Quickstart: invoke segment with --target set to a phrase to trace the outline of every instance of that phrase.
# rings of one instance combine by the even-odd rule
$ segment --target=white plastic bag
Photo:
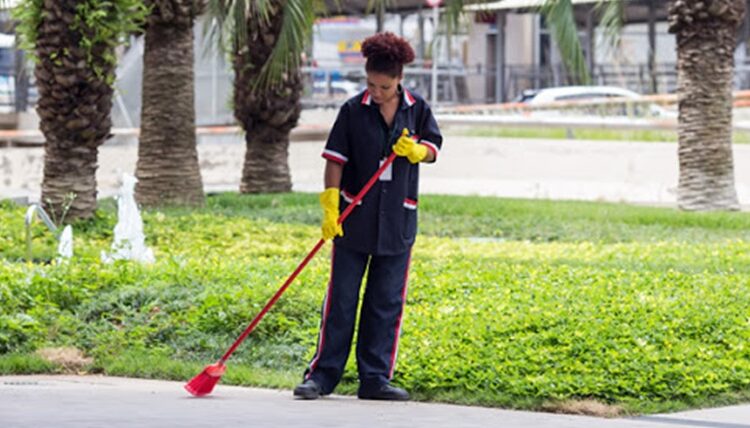
[[[60,237],[58,247],[58,251],[59,259],[70,259],[73,254],[73,234],[71,225],[66,225]]]
[[[114,229],[114,241],[112,245],[112,252],[108,255],[102,251],[102,260],[107,263],[120,259],[133,260],[145,263],[151,263],[155,261],[153,251],[145,245],[145,236],[143,232],[143,222],[134,197],[135,186],[137,179],[126,172],[123,176],[123,183],[117,198],[118,206],[118,222]]]

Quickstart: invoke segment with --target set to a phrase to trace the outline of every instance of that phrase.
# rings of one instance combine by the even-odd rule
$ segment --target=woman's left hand
[[[411,163],[415,164],[420,162],[426,158],[428,151],[427,147],[416,142],[413,138],[408,135],[409,132],[407,128],[404,128],[401,136],[393,147],[393,152],[400,156],[405,156]]]

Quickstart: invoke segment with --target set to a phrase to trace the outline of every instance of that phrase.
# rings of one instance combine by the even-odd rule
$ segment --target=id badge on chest
[[[393,165],[391,162],[385,170],[384,170],[379,179],[381,181],[391,181],[392,179],[392,169]],[[385,163],[386,159],[381,159],[379,163],[379,166],[381,166]]]

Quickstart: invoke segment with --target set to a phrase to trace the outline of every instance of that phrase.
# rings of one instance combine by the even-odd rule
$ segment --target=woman
[[[324,179],[326,189],[319,195],[323,212],[322,231],[324,240],[334,238],[330,279],[322,310],[322,317],[316,354],[305,372],[304,382],[295,388],[294,395],[299,398],[314,399],[332,392],[341,379],[351,345],[362,278],[367,270],[367,283],[361,310],[357,343],[357,358],[359,381],[358,397],[363,399],[408,400],[409,395],[405,390],[390,385],[396,360],[411,252],[417,229],[417,215],[419,162],[434,162],[442,144],[442,137],[429,107],[422,98],[402,87],[403,66],[414,60],[414,51],[406,40],[391,33],[379,33],[362,42],[362,52],[366,59],[367,90],[344,103],[332,129],[322,156],[326,159]],[[338,217],[392,151],[399,155],[341,226],[337,222]]]

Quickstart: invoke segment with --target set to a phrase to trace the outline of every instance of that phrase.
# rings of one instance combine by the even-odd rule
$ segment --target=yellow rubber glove
[[[404,128],[401,136],[393,147],[393,152],[400,156],[406,156],[410,163],[417,164],[426,158],[428,151],[427,147],[425,145],[419,144],[412,138],[408,134],[409,132],[407,128]]]
[[[338,224],[339,210],[339,189],[331,187],[324,190],[320,195],[319,199],[323,210],[322,231],[322,238],[328,241],[336,236],[343,236],[343,231],[342,226]]]

